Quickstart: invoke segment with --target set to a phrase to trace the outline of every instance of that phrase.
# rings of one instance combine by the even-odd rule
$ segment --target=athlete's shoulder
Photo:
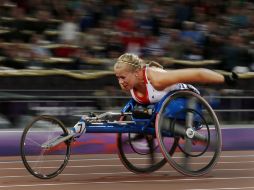
[[[164,73],[168,72],[167,71],[161,68],[155,67],[149,67],[148,69],[147,67],[147,71],[146,74],[147,72],[147,77],[150,81],[159,77],[160,77],[160,74]]]
[[[153,73],[161,72],[165,72],[167,71],[162,68],[156,67],[151,66],[153,67],[148,67],[147,70],[148,72],[152,73],[155,72]]]

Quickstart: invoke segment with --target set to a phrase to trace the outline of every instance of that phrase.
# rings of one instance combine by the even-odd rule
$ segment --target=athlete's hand
[[[229,86],[233,86],[236,85],[239,77],[235,72],[233,72],[228,75],[224,75],[224,77],[225,83],[229,85]]]

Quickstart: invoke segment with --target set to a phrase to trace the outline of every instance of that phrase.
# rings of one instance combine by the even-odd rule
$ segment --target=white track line
[[[106,161],[119,160],[119,158],[117,157],[113,157],[111,158],[92,158],[76,159],[70,159],[69,162],[73,162],[90,161]],[[250,158],[254,157],[254,155],[221,155],[220,158]],[[13,161],[0,161],[0,164],[7,164],[20,163],[24,163],[21,161],[15,160]],[[129,159],[134,160],[143,160],[143,158],[131,157],[133,158],[129,158]],[[203,158],[206,158],[210,156],[208,156],[203,156]],[[62,161],[60,160],[51,160],[54,161]],[[179,157],[174,157],[177,158],[181,158]],[[163,157],[158,157],[161,158]]]
[[[67,165],[67,168],[86,168],[103,167],[123,167],[123,165],[121,164],[94,164],[92,165],[85,165],[87,166],[82,165],[70,166],[72,165]],[[254,163],[254,161],[231,161],[225,162],[221,161],[223,162],[218,162],[217,165],[220,164],[241,164]],[[0,168],[0,171],[5,170],[21,170],[26,169],[22,166],[20,167],[4,168]],[[208,164],[205,162],[201,162],[197,163],[192,163],[193,165],[196,164],[194,165],[203,164]],[[48,167],[41,167],[44,168],[55,168],[57,167],[50,166]],[[135,164],[139,166],[147,165],[148,164]]]
[[[156,182],[165,183],[172,182],[191,181],[202,181],[221,180],[233,180],[254,179],[254,177],[218,177],[216,178],[189,178],[175,179],[157,180],[147,179],[149,180],[125,180],[109,182],[107,181],[89,182],[84,182],[80,183],[76,182],[72,183],[44,183],[32,184],[14,185],[0,185],[0,188],[7,188],[26,187],[36,187],[38,188],[40,186],[61,186],[72,185],[70,186],[77,185],[96,184],[109,184],[128,183],[147,183]]]
[[[121,174],[127,175],[131,174],[132,175],[137,175],[132,172],[126,171],[128,172],[105,172],[87,173],[77,173],[79,174],[71,173],[65,173],[58,175],[61,176],[90,176],[95,175],[93,176],[100,175],[123,175]],[[253,171],[254,169],[254,168],[248,168],[244,169],[213,169],[212,172],[217,171],[230,171],[228,172],[235,171]],[[0,179],[13,178],[29,178],[34,176],[30,175],[22,175],[4,176],[0,176]],[[160,175],[159,174],[177,173],[178,175],[178,172],[174,170],[167,171],[163,170],[165,171],[156,171],[150,176],[154,176],[154,174]]]
[[[254,189],[254,185],[253,187],[241,187],[237,188],[233,187],[223,188],[214,188],[200,189],[185,189],[188,190],[237,190],[250,189]]]

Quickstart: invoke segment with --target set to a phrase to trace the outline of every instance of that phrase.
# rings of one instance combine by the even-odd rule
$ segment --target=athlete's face
[[[116,68],[114,71],[120,85],[123,90],[128,91],[134,88],[134,86],[136,82],[135,71],[131,71],[128,67],[129,66],[122,66],[124,67]]]

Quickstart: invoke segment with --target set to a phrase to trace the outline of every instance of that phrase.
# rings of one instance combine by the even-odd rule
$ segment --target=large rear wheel
[[[164,156],[167,160],[176,170],[185,175],[192,176],[199,176],[208,173],[216,164],[219,158],[221,150],[221,132],[218,120],[213,110],[204,98],[194,92],[186,91],[179,91],[165,99],[159,112],[156,119],[156,133],[161,150]],[[173,141],[178,141],[177,149],[173,155],[169,155],[168,151],[173,145]]]
[[[159,150],[158,145],[157,138],[151,135],[147,135],[130,133],[119,133],[117,136],[117,142],[118,154],[121,161],[126,168],[131,171],[135,173],[150,173],[155,171],[159,169],[164,166],[167,161],[164,159]],[[172,149],[170,153],[171,154],[176,149]],[[122,117],[121,120],[124,120],[124,117]]]

